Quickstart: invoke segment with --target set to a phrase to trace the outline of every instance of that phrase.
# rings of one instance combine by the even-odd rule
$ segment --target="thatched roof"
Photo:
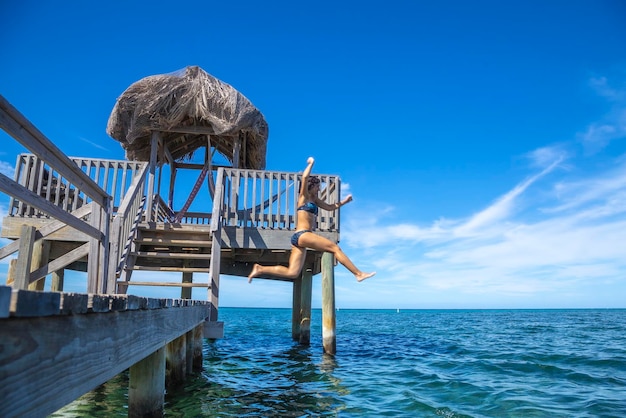
[[[207,144],[206,134],[210,133],[211,145],[232,162],[234,140],[239,137],[244,138],[240,154],[239,168],[265,169],[268,126],[261,112],[246,98],[231,86],[213,77],[197,66],[191,66],[174,73],[146,77],[132,84],[118,99],[108,120],[107,133],[121,143],[129,160],[150,161],[150,143],[152,131],[160,131],[173,158],[177,160],[189,157],[199,148]]]

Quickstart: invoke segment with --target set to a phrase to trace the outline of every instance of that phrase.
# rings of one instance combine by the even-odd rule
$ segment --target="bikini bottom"
[[[300,248],[304,248],[298,245],[298,242],[301,235],[308,232],[313,232],[310,230],[302,230],[294,233],[291,238],[291,244],[296,247]]]

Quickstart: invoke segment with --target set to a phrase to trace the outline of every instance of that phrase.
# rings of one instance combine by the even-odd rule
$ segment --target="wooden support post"
[[[322,282],[322,330],[323,348],[325,353],[332,355],[336,355],[336,320],[335,297],[334,272],[334,255],[330,253],[326,252],[322,256],[321,262]]]
[[[185,334],[185,374],[190,375],[193,371],[193,365],[194,343],[194,330],[192,329]]]
[[[6,285],[8,286],[12,286],[15,280],[16,269],[17,267],[17,259],[12,259],[9,261],[9,265],[7,274]]]
[[[187,355],[186,334],[183,335],[175,339],[166,345],[166,387],[176,387],[185,380],[187,370],[186,363]]]
[[[151,138],[151,149],[149,165],[148,185],[147,192],[147,206],[146,221],[153,221],[153,203],[155,187],[155,179],[157,156],[158,144],[158,140],[160,135],[158,131],[153,131]]]
[[[62,292],[64,287],[64,269],[60,269],[52,273],[51,291],[55,291]]]
[[[32,258],[36,229],[34,226],[26,225],[22,225],[20,235],[19,253],[16,265],[13,287],[15,289],[19,289],[24,290],[28,289]]]
[[[163,417],[164,413],[165,373],[165,347],[162,347],[147,357],[130,367],[128,398],[128,417],[132,418],[137,417]]]
[[[293,287],[292,310],[292,339],[299,342],[300,336],[301,310],[301,287],[302,281],[300,277],[293,279]]]
[[[203,325],[199,325],[193,329],[193,345],[192,368],[193,371],[198,371],[202,370],[203,366]]]
[[[311,310],[312,296],[312,271],[305,266],[302,273],[301,296],[301,309],[300,336],[299,343],[305,345],[310,345]]]
[[[190,287],[181,287],[181,299],[191,299],[192,293],[192,288]],[[191,272],[183,272],[182,275],[182,283],[192,283],[193,281],[193,273]],[[189,265],[189,260],[184,260],[183,263],[183,267],[188,267]]]
[[[42,267],[48,263],[50,250],[50,242],[46,240],[40,239],[34,242],[31,264],[31,272],[36,270]],[[45,277],[44,277],[28,285],[28,289],[31,290],[43,291],[45,286]]]

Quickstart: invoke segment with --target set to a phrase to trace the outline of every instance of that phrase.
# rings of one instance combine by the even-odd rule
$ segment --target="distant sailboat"
[[[398,313],[400,313],[400,309],[398,307],[397,312]]]

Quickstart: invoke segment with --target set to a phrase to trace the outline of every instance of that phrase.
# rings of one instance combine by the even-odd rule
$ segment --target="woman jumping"
[[[292,248],[288,267],[282,266],[262,266],[255,263],[247,281],[251,282],[253,278],[268,275],[289,278],[297,278],[304,265],[307,247],[317,251],[333,253],[337,261],[346,267],[356,278],[359,282],[373,276],[375,272],[366,273],[358,269],[340,248],[337,244],[312,232],[319,206],[328,211],[333,211],[353,200],[351,195],[347,196],[344,200],[337,203],[331,204],[322,201],[318,195],[320,188],[320,178],[310,175],[314,162],[311,156],[307,160],[307,166],[303,173],[298,200],[296,230],[291,239]]]

